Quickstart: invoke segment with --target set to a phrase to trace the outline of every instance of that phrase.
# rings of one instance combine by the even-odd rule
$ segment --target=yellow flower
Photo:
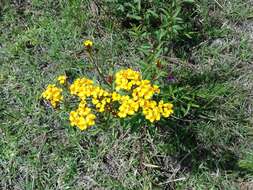
[[[174,113],[173,108],[173,104],[169,103],[163,103],[163,101],[160,101],[159,104],[159,108],[160,112],[163,116],[163,117],[167,118],[168,117],[172,114]]]
[[[128,115],[134,115],[137,111],[138,113],[139,105],[139,104],[132,99],[129,98],[129,96],[123,96],[123,98],[121,98],[120,104],[121,104],[119,108],[118,116],[122,118],[126,117]]]
[[[46,89],[42,94],[42,98],[43,98],[49,101],[54,108],[58,105],[59,102],[63,100],[62,91],[62,89],[57,87],[53,84],[49,84]]]
[[[93,97],[92,102],[95,106],[96,105],[99,103],[99,100],[94,98]]]
[[[160,92],[160,90],[158,86],[156,85],[152,85],[149,80],[144,80],[140,81],[140,82],[139,86],[134,89],[132,95],[134,99],[135,100],[144,99],[148,100],[152,98],[155,93],[159,94]]]
[[[119,101],[121,99],[121,95],[115,92],[113,92],[112,95],[112,101]]]
[[[70,94],[73,95],[77,95],[80,99],[84,100],[88,97],[90,97],[94,89],[93,83],[94,82],[86,78],[79,78],[77,79],[72,83],[74,84],[71,84],[69,90],[70,88]]]
[[[71,111],[69,115],[69,118],[71,126],[77,125],[76,124],[76,120],[78,116],[78,113],[75,111]]]
[[[95,124],[95,121],[96,117],[92,112],[91,114],[91,109],[87,107],[86,106],[87,103],[85,101],[81,101],[79,105],[77,110],[75,111],[71,111],[69,115],[69,118],[71,126],[77,126],[80,130],[84,130],[91,126]]]
[[[91,92],[92,102],[95,106],[99,112],[104,112],[105,110],[106,105],[108,105],[111,101],[111,94],[105,90],[101,89],[103,88],[98,87],[94,87],[92,93]]]
[[[125,69],[127,70],[122,70],[116,73],[115,79],[116,87],[116,91],[118,91],[122,89],[125,90],[129,91],[134,86],[139,84],[141,79],[141,77],[140,73],[131,69]]]
[[[91,48],[93,46],[93,42],[90,40],[85,40],[84,42],[83,40],[83,45],[88,48]]]
[[[158,107],[155,107],[151,109],[149,108],[147,108],[143,109],[143,113],[146,119],[150,121],[150,122],[159,121],[161,117],[161,115]]]
[[[61,75],[56,79],[58,80],[60,84],[65,84],[66,82],[67,76],[63,75]]]
[[[173,114],[173,105],[170,103],[164,103],[162,99],[159,103],[159,104],[152,100],[145,100],[141,102],[141,106],[143,109],[143,113],[146,119],[150,121],[150,122],[154,122],[160,120],[162,116],[166,118]]]

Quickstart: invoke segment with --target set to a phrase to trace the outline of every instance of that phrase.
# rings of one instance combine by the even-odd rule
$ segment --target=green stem
[[[88,49],[89,59],[94,65],[100,77],[101,79],[102,77],[102,79],[107,85],[111,87],[111,84],[107,81],[105,76],[96,62],[93,58],[92,54]]]

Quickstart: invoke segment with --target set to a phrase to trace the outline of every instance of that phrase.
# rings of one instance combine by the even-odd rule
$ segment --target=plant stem
[[[90,60],[94,65],[99,75],[105,83],[109,86],[111,86],[111,84],[107,81],[105,76],[101,70],[97,63],[93,58],[92,54],[88,49],[89,58]]]
[[[140,157],[140,171],[142,174],[145,168],[143,167],[145,167],[143,163],[144,163],[144,152],[143,147],[144,143],[143,139],[145,139],[146,135],[146,126],[142,126],[144,127],[141,127],[141,135],[139,140],[140,152],[139,151]]]

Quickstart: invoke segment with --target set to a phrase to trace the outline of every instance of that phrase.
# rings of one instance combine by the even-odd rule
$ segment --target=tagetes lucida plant
[[[114,117],[125,118],[140,113],[144,114],[145,119],[152,123],[159,120],[163,117],[168,118],[173,112],[173,105],[168,102],[166,103],[162,100],[158,102],[152,99],[155,94],[159,94],[160,92],[159,86],[153,84],[148,80],[143,80],[140,73],[129,68],[117,72],[115,76],[115,91],[110,92],[97,85],[91,80],[84,77],[82,78],[78,78],[71,84],[66,83],[67,77],[64,75],[59,76],[58,79],[59,84],[65,85],[72,96],[78,97],[80,102],[76,110],[70,111],[69,118],[71,126],[75,126],[82,130],[84,130],[91,126],[95,125],[96,113],[110,112]],[[42,94],[42,98],[50,102],[55,109],[59,103],[63,101],[62,93],[63,89],[58,87],[54,84],[49,84]],[[87,42],[83,45],[92,46],[92,43]]]

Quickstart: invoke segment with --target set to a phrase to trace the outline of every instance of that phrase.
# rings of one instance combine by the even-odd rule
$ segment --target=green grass
[[[244,30],[243,23],[252,23],[252,3],[241,0],[225,1],[217,5],[216,1],[198,1],[197,9],[202,19],[203,37],[186,50],[177,46],[167,50],[157,48],[152,54],[152,46],[136,35],[136,28],[126,29],[105,13],[102,5],[97,7],[100,13],[96,13],[89,2],[84,0],[68,1],[44,1],[34,0],[30,1],[0,4],[0,175],[0,189],[170,189],[239,189],[243,187],[252,187],[252,117],[252,92],[253,76],[252,65],[253,57],[251,33],[249,29]],[[58,75],[66,72],[74,76],[85,76],[99,80],[94,68],[88,62],[81,43],[85,39],[93,39],[97,53],[98,62],[106,76],[110,75],[120,68],[129,67],[141,69],[151,64],[156,58],[160,58],[171,67],[176,81],[168,83],[164,78],[160,80],[165,92],[175,98],[175,106],[178,115],[169,120],[158,123],[155,128],[149,128],[144,135],[123,127],[118,123],[109,126],[105,124],[101,130],[98,126],[87,131],[82,132],[69,126],[66,113],[43,106],[40,100],[41,93],[47,84],[52,83]],[[157,74],[162,70],[152,68]]]

